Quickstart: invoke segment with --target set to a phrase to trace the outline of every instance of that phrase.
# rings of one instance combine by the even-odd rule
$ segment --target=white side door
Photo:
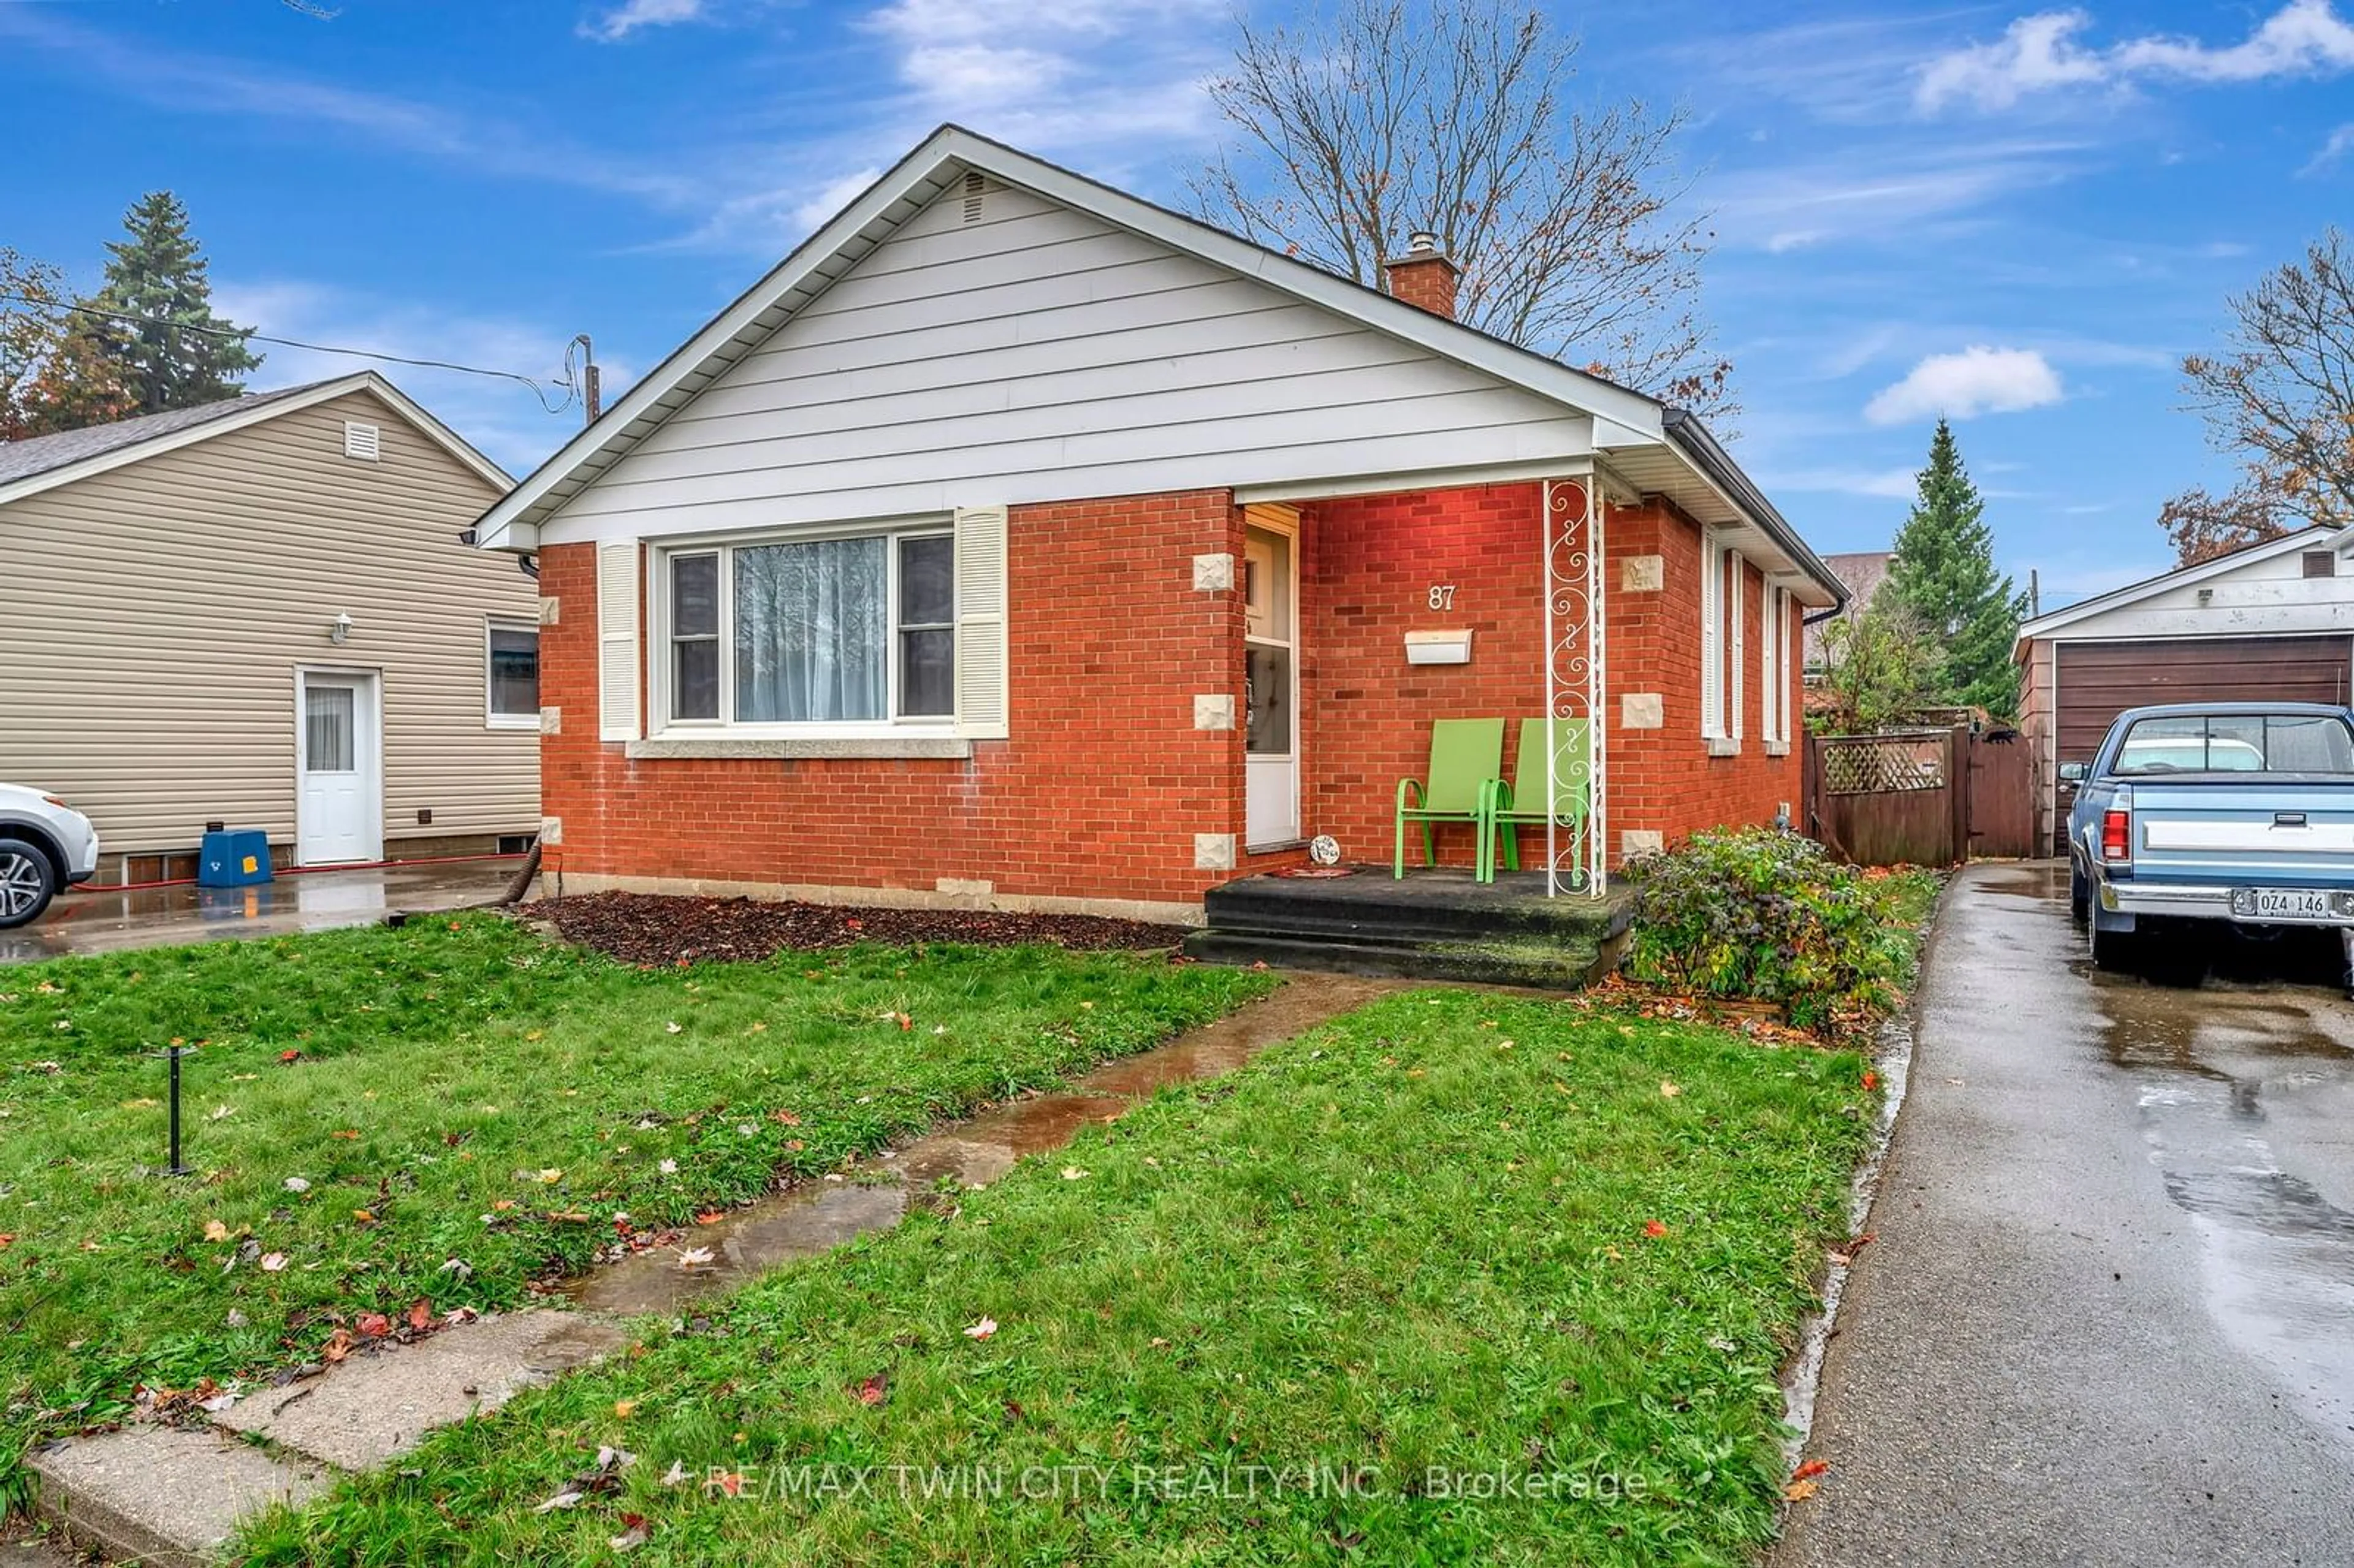
[[[1283,844],[1299,838],[1299,738],[1297,710],[1297,591],[1293,535],[1272,528],[1250,526],[1245,538],[1246,668],[1246,848]]]
[[[297,672],[296,705],[298,809],[297,863],[303,865],[367,863],[382,859],[381,777],[382,753],[377,678],[371,673],[302,670]]]

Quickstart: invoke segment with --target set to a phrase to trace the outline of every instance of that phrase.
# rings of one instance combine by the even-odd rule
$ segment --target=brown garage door
[[[2354,645],[2346,635],[2126,642],[2058,643],[2057,648],[2058,758],[2089,761],[2116,715],[2130,707],[2164,703],[2214,701],[2306,701],[2344,704],[2349,701],[2349,658],[2354,658]]]
[[[2090,761],[2116,715],[2130,707],[2165,703],[2211,701],[2307,701],[2346,704],[2349,701],[2349,659],[2354,659],[2354,641],[2346,635],[2120,642],[2062,642],[2055,645],[2059,761]],[[2061,842],[2073,798],[2073,789],[2062,784],[2056,789],[2054,842]]]

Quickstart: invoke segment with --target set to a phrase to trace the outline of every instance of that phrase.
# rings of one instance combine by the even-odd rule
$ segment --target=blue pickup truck
[[[2306,704],[2216,703],[2129,709],[2115,721],[2091,763],[2063,763],[2060,778],[2080,784],[2069,823],[2072,914],[2088,927],[2094,964],[2113,968],[2129,961],[2135,941],[2156,922],[2221,921],[2246,927],[2314,926],[2338,928],[2346,944],[2349,994],[2354,996],[2354,713],[2336,706]]]

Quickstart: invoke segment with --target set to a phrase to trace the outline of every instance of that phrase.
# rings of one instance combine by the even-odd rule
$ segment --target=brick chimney
[[[1402,301],[1445,318],[1455,320],[1459,269],[1438,247],[1436,234],[1419,230],[1410,236],[1407,254],[1384,262],[1390,293]]]

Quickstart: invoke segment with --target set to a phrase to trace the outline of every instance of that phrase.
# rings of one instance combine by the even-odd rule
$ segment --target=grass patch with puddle
[[[550,944],[501,917],[472,916],[266,941],[228,942],[0,968],[0,1487],[21,1486],[15,1461],[29,1441],[121,1414],[137,1384],[174,1388],[301,1362],[375,1312],[396,1325],[420,1300],[434,1313],[514,1305],[533,1279],[582,1264],[599,1249],[761,1192],[782,1172],[815,1176],[930,1125],[1157,1043],[1268,989],[1265,976],[1169,964],[1164,958],[1025,948],[853,948],[758,963],[645,970]],[[164,1177],[165,1064],[150,1056],[176,1040],[203,1047],[184,1065],[188,1178]]]
[[[751,1285],[689,1324],[645,1319],[633,1351],[431,1438],[398,1469],[355,1480],[306,1513],[263,1520],[239,1543],[261,1561],[581,1562],[628,1547],[632,1563],[1252,1562],[1737,1563],[1771,1536],[1779,1481],[1777,1369],[1793,1346],[1826,1240],[1840,1236],[1850,1170],[1868,1144],[1872,1102],[1856,1054],[1762,1046],[1703,1025],[1458,991],[1402,993],[1305,1034],[1229,1077],[1174,1090],[952,1206]],[[628,1467],[593,1477],[601,1447],[634,1453]]]

